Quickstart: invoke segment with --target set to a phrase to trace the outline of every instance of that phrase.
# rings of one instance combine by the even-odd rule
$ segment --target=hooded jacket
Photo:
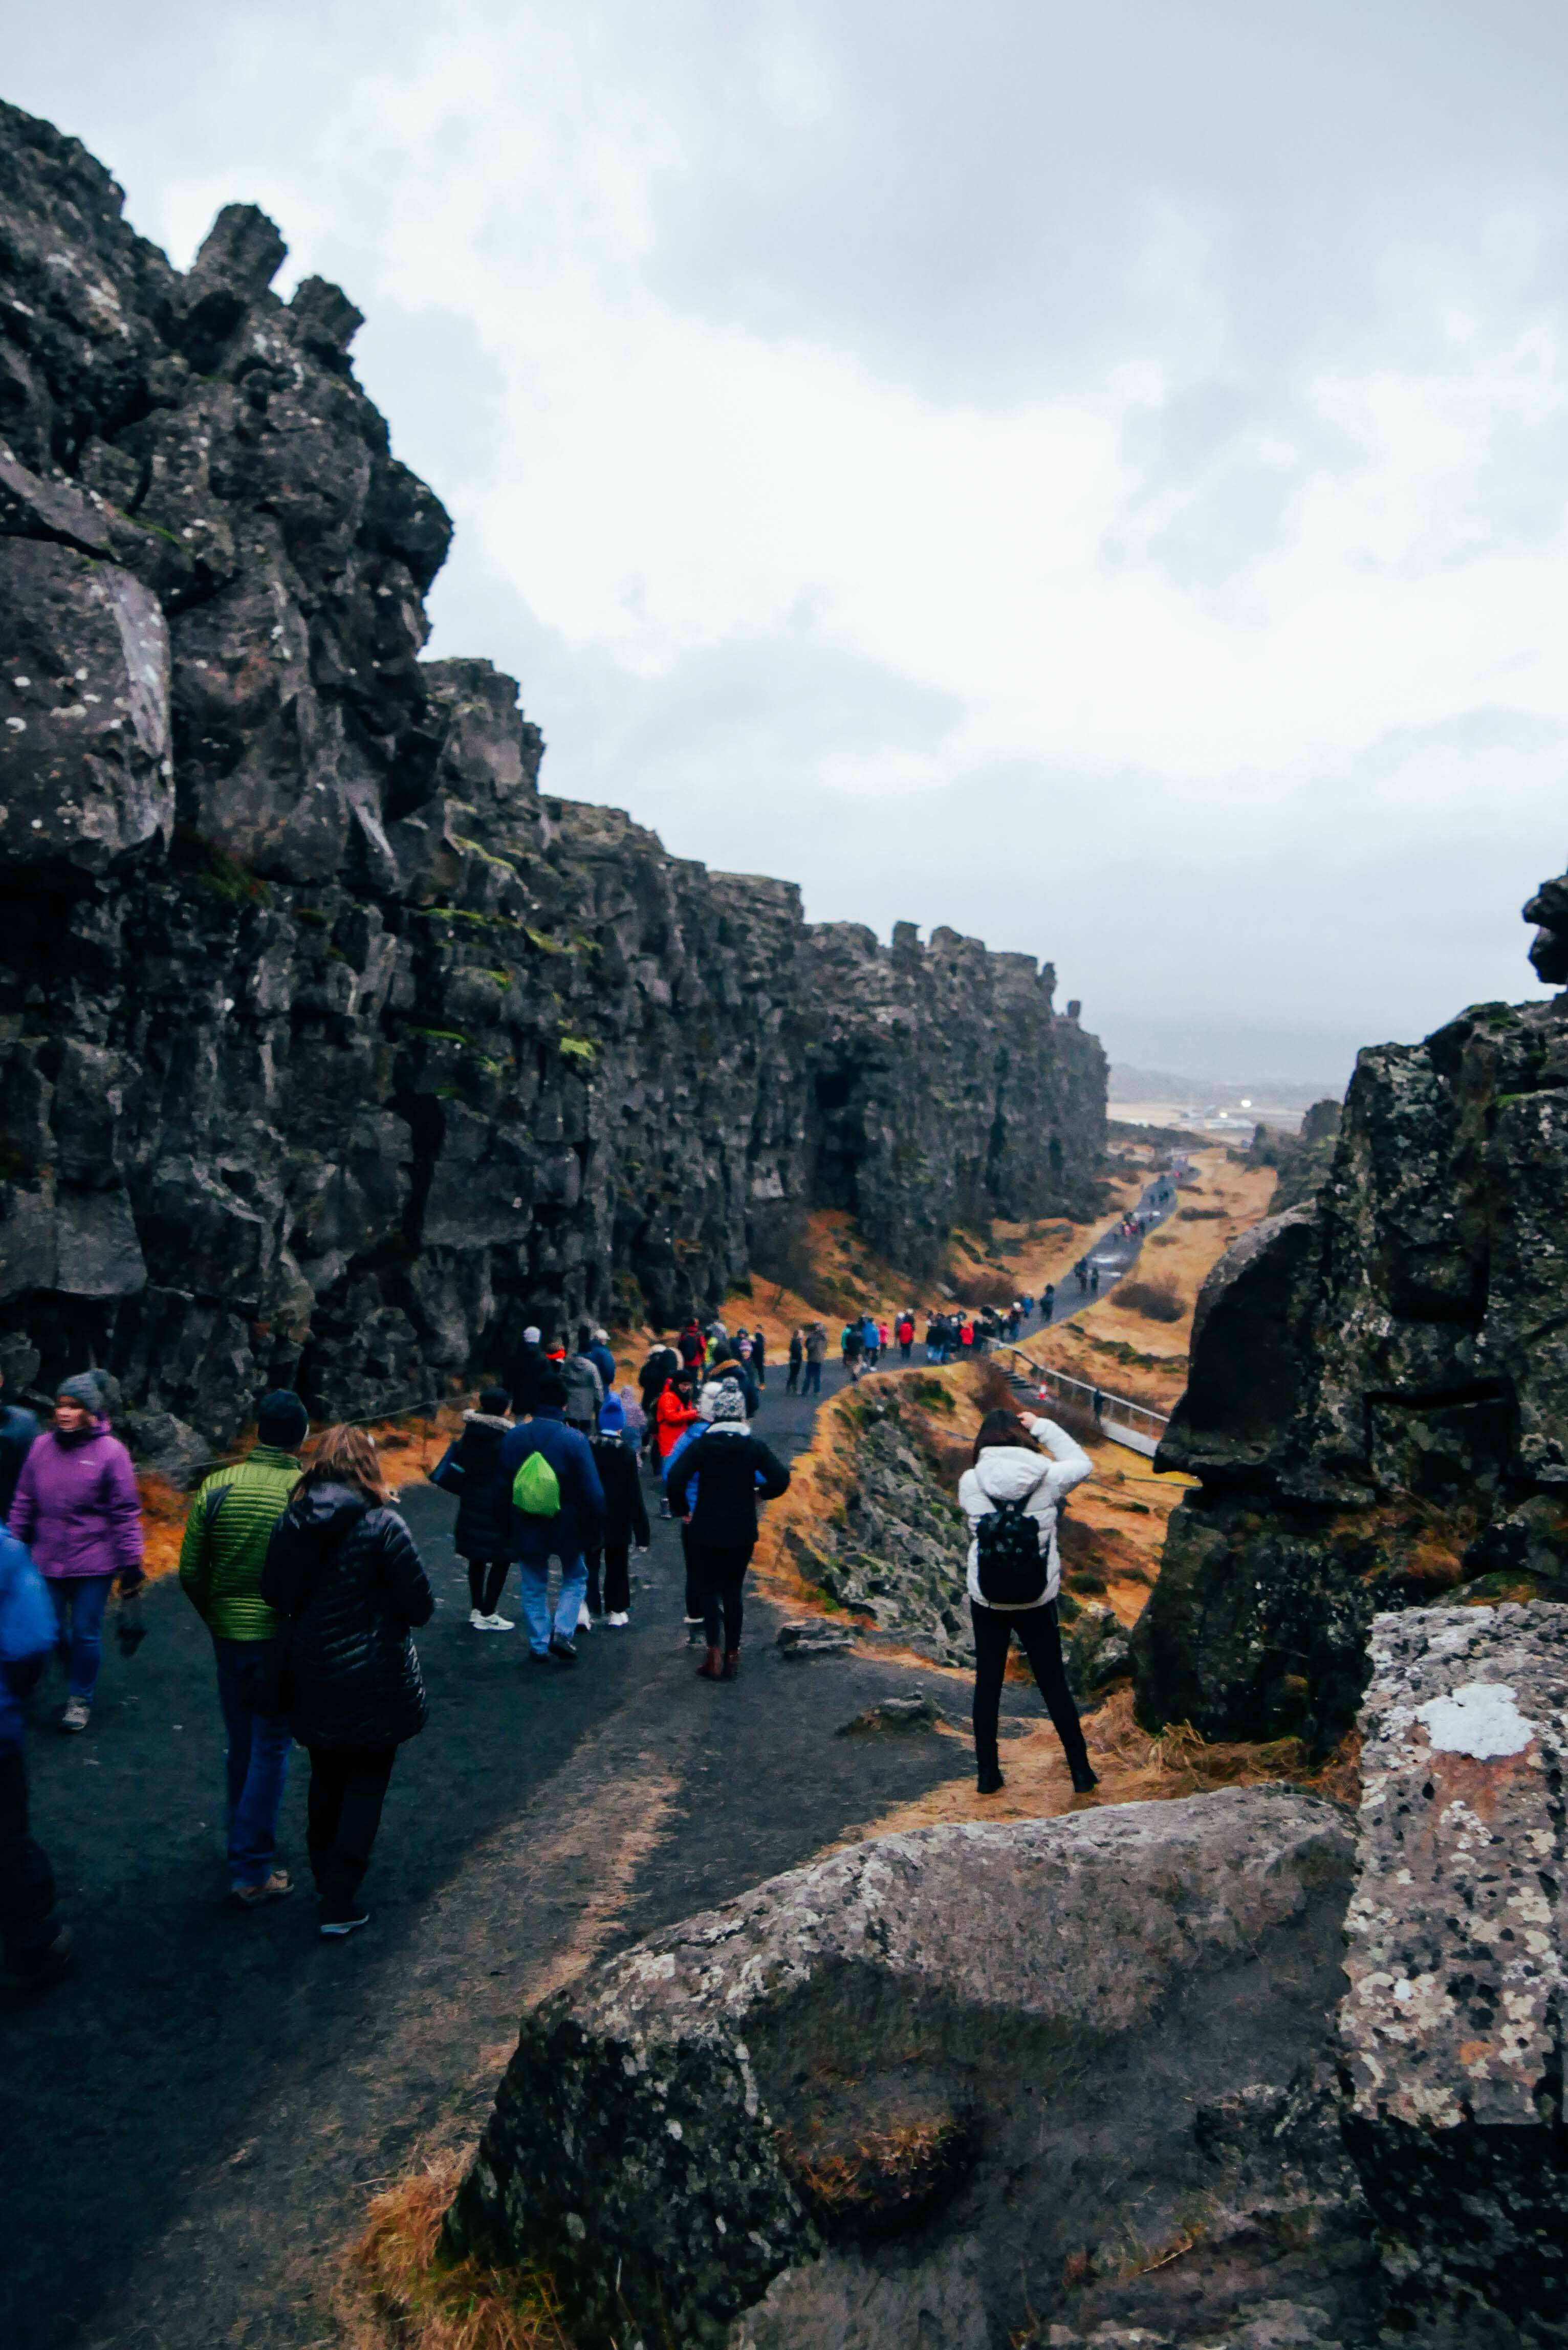
[[[605,1513],[605,1497],[588,1440],[578,1430],[566,1426],[559,1407],[544,1407],[529,1421],[509,1431],[500,1447],[493,1484],[493,1506],[510,1528],[508,1555],[531,1565],[543,1565],[554,1555],[568,1566],[601,1539]],[[545,1519],[520,1512],[512,1503],[512,1486],[523,1461],[535,1451],[541,1452],[556,1473],[561,1492],[557,1515]]]
[[[565,1410],[567,1419],[588,1425],[597,1425],[598,1411],[604,1400],[604,1384],[597,1367],[587,1354],[574,1354],[566,1358],[562,1372],[566,1390]]]
[[[605,1516],[601,1540],[611,1554],[625,1553],[633,1538],[644,1549],[649,1544],[650,1533],[637,1456],[617,1435],[607,1431],[592,1441],[591,1451],[605,1498]]]
[[[1056,1599],[1060,1586],[1060,1558],[1056,1534],[1057,1509],[1062,1497],[1093,1473],[1091,1458],[1061,1427],[1044,1418],[1025,1419],[1023,1425],[1045,1449],[1045,1457],[1021,1447],[990,1447],[961,1479],[958,1499],[973,1526],[1003,1502],[1021,1502],[1038,1527],[1041,1551],[1047,1562],[1046,1586],[1039,1600],[1023,1604],[1042,1607]],[[978,1536],[971,1541],[967,1563],[967,1590],[972,1603],[988,1607],[978,1584]]]
[[[466,1560],[497,1562],[512,1558],[510,1510],[497,1507],[495,1479],[501,1446],[514,1425],[504,1418],[467,1409],[462,1433],[431,1473],[431,1482],[457,1495],[459,1505],[452,1538],[454,1550]]]
[[[346,1485],[325,1482],[307,1488],[286,1511],[274,1529],[262,1577],[262,1597],[288,1620],[287,1671],[290,1726],[300,1743],[326,1748],[378,1748],[400,1743],[419,1733],[427,1717],[426,1695],[410,1629],[430,1620],[435,1602],[417,1548],[401,1517]]]
[[[681,1433],[701,1417],[693,1404],[680,1396],[672,1386],[667,1386],[659,1397],[655,1418],[657,1449],[659,1460],[667,1463],[671,1452]]]
[[[686,1447],[667,1475],[666,1491],[673,1513],[683,1515],[689,1486],[699,1481],[691,1524],[692,1541],[714,1548],[751,1548],[758,1533],[757,1500],[780,1496],[791,1482],[791,1471],[740,1421],[714,1423]]]
[[[49,1579],[119,1575],[124,1589],[141,1583],[143,1542],[140,1498],[129,1452],[102,1419],[80,1437],[67,1437],[55,1430],[39,1437],[25,1456],[8,1518],[9,1531],[31,1549],[39,1570]]]

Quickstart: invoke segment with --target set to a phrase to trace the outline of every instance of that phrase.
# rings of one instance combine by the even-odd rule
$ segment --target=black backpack
[[[1017,1607],[1035,1605],[1044,1596],[1048,1576],[1047,1560],[1040,1545],[1040,1522],[1028,1514],[1024,1503],[1032,1495],[1003,1502],[981,1517],[977,1527],[977,1581],[982,1599],[991,1605]]]

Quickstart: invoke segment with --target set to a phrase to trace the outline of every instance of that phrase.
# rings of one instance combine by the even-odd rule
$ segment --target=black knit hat
[[[479,1394],[478,1408],[481,1412],[492,1416],[504,1416],[512,1407],[509,1390],[500,1386],[486,1386]]]
[[[293,1452],[302,1444],[308,1431],[309,1420],[306,1408],[297,1394],[288,1388],[270,1391],[261,1401],[257,1414],[257,1435],[259,1442],[271,1448]]]

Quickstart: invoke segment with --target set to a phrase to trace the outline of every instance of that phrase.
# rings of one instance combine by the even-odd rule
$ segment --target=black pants
[[[601,1544],[585,1551],[587,1576],[587,1607],[595,1617],[607,1612],[621,1613],[629,1611],[629,1567],[630,1536],[628,1532],[607,1533]]]
[[[1071,1767],[1086,1762],[1086,1748],[1074,1700],[1066,1680],[1054,1601],[1037,1607],[999,1610],[971,1602],[971,1613],[976,1648],[976,1671],[972,1719],[977,1762],[981,1767],[997,1763],[999,1705],[1011,1638],[1016,1630]]]
[[[785,1393],[798,1392],[802,1367],[801,1363],[792,1358],[789,1362],[786,1381]]]
[[[805,1376],[801,1393],[805,1394],[821,1393],[823,1366],[821,1361],[807,1358],[805,1367]]]
[[[737,1546],[709,1545],[694,1540],[688,1544],[690,1575],[701,1599],[707,1644],[732,1652],[740,1648],[743,1618],[742,1586],[755,1542]]]
[[[24,1755],[20,1752],[0,1756],[0,1932],[8,1966],[19,1975],[38,1970],[60,1928],[55,1908],[55,1887],[49,1859],[30,1833],[27,1784]]]
[[[704,1616],[704,1599],[688,1523],[680,1521],[680,1539],[683,1556],[685,1583],[684,1615],[688,1623]]]
[[[311,1771],[307,1804],[307,1846],[312,1869],[327,1911],[335,1900],[348,1901],[363,1878],[376,1835],[397,1750],[392,1745],[364,1749],[309,1746]]]
[[[510,1569],[510,1562],[505,1560],[492,1562],[472,1559],[467,1562],[472,1607],[487,1616],[494,1614]]]

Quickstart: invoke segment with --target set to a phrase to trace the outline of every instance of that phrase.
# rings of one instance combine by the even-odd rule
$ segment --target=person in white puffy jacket
[[[986,1416],[974,1441],[973,1464],[961,1479],[958,1500],[976,1532],[969,1547],[967,1582],[976,1650],[973,1721],[979,1793],[997,1793],[1005,1783],[998,1763],[998,1724],[1001,1692],[1012,1634],[1016,1630],[1066,1755],[1075,1793],[1087,1793],[1097,1783],[1065,1675],[1055,1605],[1060,1585],[1060,1556],[1055,1530],[1060,1499],[1092,1473],[1091,1458],[1065,1430],[1051,1420],[995,1409]],[[988,1603],[980,1589],[978,1526],[986,1516],[1006,1503],[1019,1503],[1036,1527],[1046,1582],[1038,1598],[1020,1606]]]

